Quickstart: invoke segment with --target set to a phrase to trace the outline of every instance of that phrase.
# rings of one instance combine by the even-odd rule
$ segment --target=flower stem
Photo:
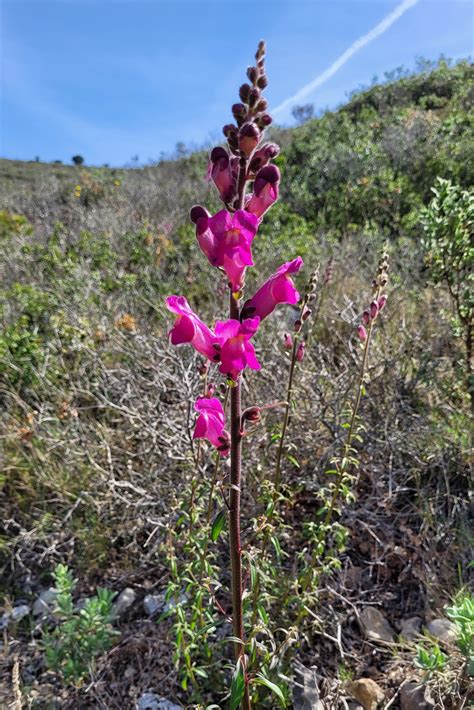
[[[343,462],[347,461],[349,456],[359,408],[362,396],[363,383],[367,365],[370,348],[371,339],[374,323],[372,319],[369,325],[362,359],[358,377],[357,388],[349,427],[344,446]],[[348,466],[346,463],[339,471],[331,500],[325,516],[324,522],[326,526],[330,524],[334,510],[344,477],[344,475],[347,471]],[[378,300],[381,290],[379,286],[375,299]]]
[[[234,652],[236,660],[242,660],[245,676],[245,688],[242,703],[243,710],[250,710],[251,706],[245,663],[245,643],[243,617],[243,598],[242,563],[241,534],[240,523],[242,445],[241,394],[241,382],[240,375],[235,384],[231,389],[230,416],[230,485],[229,520],[229,535],[231,570],[231,584],[233,635],[241,641],[234,642]],[[241,158],[238,184],[239,208],[243,208],[245,198],[246,176],[246,160]],[[239,305],[231,289],[229,315],[231,319],[239,320],[240,316]]]
[[[297,351],[299,339],[295,335],[293,342],[287,390],[285,411],[276,462],[274,484],[274,503],[278,494],[281,482],[281,462],[285,437],[289,419],[293,382]]]

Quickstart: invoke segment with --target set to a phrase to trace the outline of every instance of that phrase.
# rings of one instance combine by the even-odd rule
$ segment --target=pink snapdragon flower
[[[212,217],[201,207],[194,207],[191,211],[191,219],[196,223],[196,234],[200,247],[212,265],[224,269],[234,292],[239,291],[243,286],[245,267],[254,265],[251,249],[252,242],[257,232],[259,221],[258,217],[243,210],[238,210],[232,215],[224,209]]]
[[[239,162],[238,158],[230,158],[229,153],[222,147],[216,147],[211,151],[208,172],[208,176],[214,183],[219,192],[221,198],[224,203],[230,202],[235,195]]]
[[[254,181],[253,192],[249,197],[246,203],[246,210],[251,213],[256,215],[260,218],[272,205],[278,198],[279,193],[280,173],[279,169],[274,165],[268,165],[259,170]]]
[[[228,456],[230,445],[230,434],[225,428],[225,415],[222,404],[219,399],[213,397],[198,399],[195,404],[195,409],[199,414],[194,429],[193,439],[204,438],[217,448],[221,456]]]
[[[205,324],[198,317],[193,311],[189,305],[186,298],[182,296],[171,296],[166,299],[167,308],[178,316],[169,334],[172,344],[176,345],[184,343],[190,343],[200,353],[212,361],[215,362],[219,360],[219,351],[220,345],[215,333]]]
[[[250,319],[246,319],[241,322],[237,320],[231,319],[224,321],[217,321],[215,327],[215,332],[221,345],[220,358],[221,364],[219,370],[233,380],[236,381],[243,370],[247,367],[256,370],[260,370],[261,366],[256,357],[253,345],[249,342],[251,338],[257,330],[260,322],[260,318],[256,317]]]
[[[261,287],[252,298],[245,303],[242,310],[242,317],[246,318],[258,316],[262,320],[270,314],[279,303],[283,303],[294,304],[298,302],[300,296],[294,285],[290,275],[299,271],[303,265],[303,260],[300,256],[293,260],[282,265]]]

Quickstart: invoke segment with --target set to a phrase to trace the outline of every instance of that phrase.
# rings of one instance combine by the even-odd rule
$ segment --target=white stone
[[[52,613],[56,606],[56,601],[58,594],[57,590],[54,588],[49,588],[40,593],[40,594],[34,603],[32,611],[34,617],[44,616]]]
[[[131,588],[125,588],[119,595],[114,604],[113,603],[112,614],[113,616],[118,617],[126,611],[132,606],[135,601],[136,597],[136,592]]]
[[[138,701],[137,710],[182,710],[182,706],[177,705],[166,699],[151,692],[144,692]]]
[[[143,605],[145,612],[148,616],[153,616],[160,612],[164,610],[165,604],[165,599],[164,594],[160,594],[154,595],[150,594],[146,595],[143,601]]]
[[[456,641],[457,635],[456,625],[447,619],[441,618],[433,620],[427,624],[426,628],[428,633],[440,640],[447,643]]]
[[[376,607],[365,607],[360,614],[360,623],[362,630],[366,637],[374,641],[393,642],[395,638],[395,632],[383,614]]]

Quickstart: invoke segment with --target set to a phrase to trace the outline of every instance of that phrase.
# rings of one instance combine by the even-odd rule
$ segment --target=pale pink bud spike
[[[387,299],[387,295],[383,294],[378,300],[378,308],[380,312],[384,307],[386,305]]]
[[[367,338],[367,333],[366,328],[362,325],[361,324],[358,328],[358,336],[361,341],[365,341]]]

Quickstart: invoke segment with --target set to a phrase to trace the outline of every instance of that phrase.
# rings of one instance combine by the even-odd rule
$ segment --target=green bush
[[[46,664],[66,681],[79,684],[88,676],[93,676],[96,658],[110,649],[119,632],[112,628],[112,603],[115,593],[105,589],[98,589],[95,596],[87,600],[83,608],[79,610],[74,608],[73,595],[76,582],[67,566],[59,564],[53,574],[57,594],[55,614],[58,619],[58,625],[51,631],[46,631],[43,636],[43,644]]]

